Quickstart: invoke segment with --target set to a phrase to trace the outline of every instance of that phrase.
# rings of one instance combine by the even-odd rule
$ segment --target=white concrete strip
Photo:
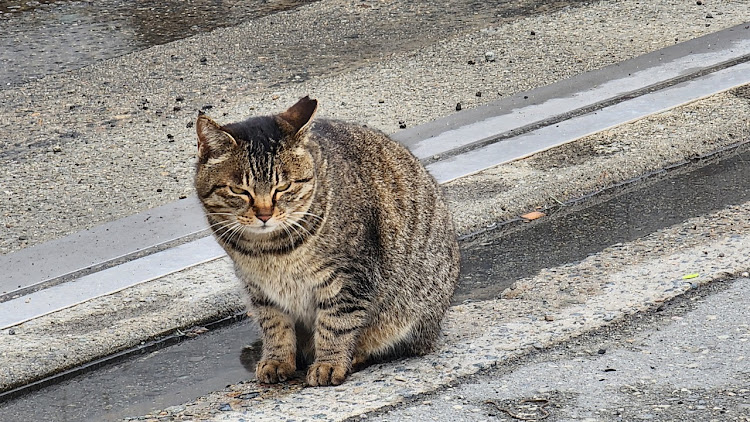
[[[516,160],[581,138],[601,131],[658,113],[740,86],[750,83],[750,61],[699,78],[607,107],[591,113],[569,119],[554,125],[548,126],[453,157],[428,165],[428,169],[441,184],[494,166]]]
[[[224,251],[212,237],[207,237],[131,261],[118,266],[85,276],[73,281],[55,286],[21,297],[0,303],[0,329],[7,328],[52,312],[78,304],[96,297],[109,294],[197,265],[207,262],[225,255]]]
[[[137,214],[6,255],[0,255],[0,268],[4,269],[0,277],[0,294],[11,294],[15,291],[44,283],[49,280],[86,269],[103,263],[121,258],[133,253],[197,233],[208,228],[196,196],[184,199]]]
[[[571,111],[591,106],[683,76],[688,75],[698,70],[712,67],[739,57],[750,54],[750,40],[737,40],[720,50],[681,57],[630,74],[624,77],[607,81],[599,85],[563,97],[550,99],[542,103],[513,109],[505,113],[459,127],[449,129],[438,135],[424,139],[411,145],[412,152],[419,158],[426,158],[490,139],[519,128],[541,122],[562,115]]]

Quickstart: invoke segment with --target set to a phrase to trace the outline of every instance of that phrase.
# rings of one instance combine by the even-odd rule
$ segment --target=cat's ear
[[[237,145],[236,140],[229,134],[221,129],[219,125],[206,115],[200,112],[196,122],[196,129],[198,137],[198,155],[200,160],[206,160],[211,157],[216,157],[222,155],[230,149]]]
[[[308,129],[317,110],[318,102],[314,99],[310,99],[309,96],[305,96],[287,110],[277,116],[280,121],[280,127],[289,135],[295,136],[296,135],[302,134]]]

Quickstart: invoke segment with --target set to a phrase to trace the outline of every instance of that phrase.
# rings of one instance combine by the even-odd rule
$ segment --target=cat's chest
[[[242,272],[245,280],[253,283],[272,301],[288,313],[308,326],[312,326],[315,318],[316,302],[314,286],[316,285],[316,275],[310,270],[313,266],[308,257],[300,254],[293,253],[288,255],[259,258],[248,258],[236,260],[238,266],[238,270]]]

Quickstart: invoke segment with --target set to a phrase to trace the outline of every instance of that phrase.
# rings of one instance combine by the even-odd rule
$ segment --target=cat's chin
[[[274,234],[281,227],[278,225],[265,225],[261,226],[248,226],[245,231],[249,234],[257,236],[264,236]]]

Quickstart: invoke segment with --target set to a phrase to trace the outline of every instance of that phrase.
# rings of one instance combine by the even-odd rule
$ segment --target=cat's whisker
[[[228,243],[235,231],[241,223],[235,222],[231,222],[231,223],[216,230],[224,230],[216,237]]]
[[[295,211],[296,212],[292,212],[289,214],[296,215],[300,215],[313,217],[313,218],[318,220],[319,221],[323,221],[323,217],[320,216],[316,214],[307,212]]]
[[[230,220],[222,220],[215,223],[209,225],[209,228],[213,228],[220,225],[224,224],[226,226],[237,222]],[[221,227],[217,227],[217,230],[223,228]]]
[[[290,229],[299,237],[301,241],[304,240],[304,233],[302,233],[293,225],[292,224],[297,224],[291,220],[284,220],[284,225]],[[291,224],[287,224],[287,223],[291,223]],[[292,240],[293,242],[293,239],[289,239]]]
[[[312,235],[312,233],[306,228],[297,222],[290,220],[286,220],[293,225],[289,227],[294,227],[294,226],[298,227],[307,235]]]
[[[290,242],[294,243],[293,235],[291,231],[289,230],[287,225],[282,223],[280,226],[288,236],[290,241]]]
[[[233,227],[232,232],[227,241],[228,242],[238,239],[241,237],[245,227],[242,223],[237,223],[237,225]]]

